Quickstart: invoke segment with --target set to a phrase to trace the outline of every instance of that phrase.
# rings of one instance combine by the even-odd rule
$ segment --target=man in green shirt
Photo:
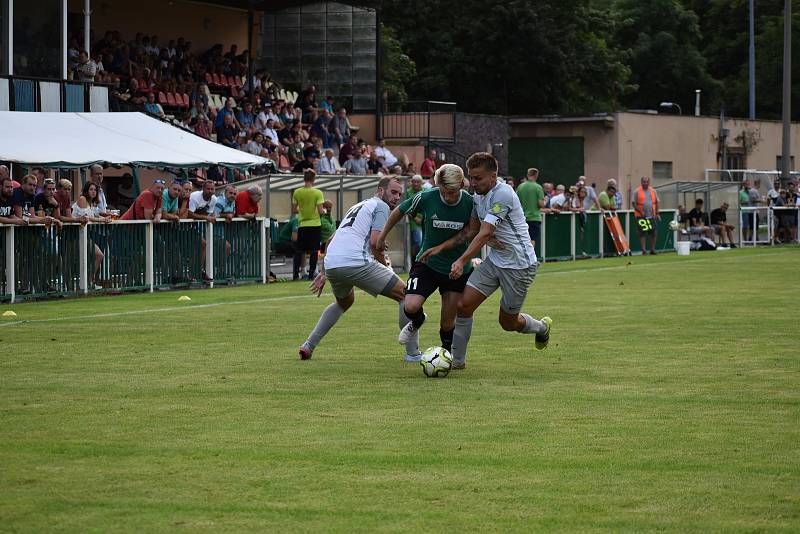
[[[617,193],[616,182],[614,179],[609,179],[607,183],[607,188],[598,195],[598,200],[601,210],[606,211],[616,211],[616,191]]]
[[[535,248],[536,243],[540,238],[542,216],[541,209],[545,207],[545,195],[542,186],[537,183],[539,170],[535,168],[529,168],[527,172],[527,181],[519,185],[516,191],[523,209],[528,227],[529,237]]]
[[[462,275],[455,280],[450,278],[451,264],[466,251],[467,242],[431,257],[426,264],[418,260],[423,252],[443,243],[460,232],[463,227],[470,222],[473,210],[473,197],[461,188],[464,180],[463,170],[458,165],[446,164],[436,170],[434,176],[437,187],[425,190],[412,197],[408,198],[392,211],[378,239],[377,249],[384,250],[386,237],[393,227],[406,215],[411,217],[422,216],[423,236],[420,250],[411,269],[406,286],[406,295],[400,310],[401,331],[398,340],[407,347],[405,361],[414,362],[420,359],[418,332],[426,317],[423,311],[423,303],[437,288],[442,297],[440,328],[441,345],[447,350],[451,350],[459,297],[463,291],[472,268],[471,262],[466,266]]]
[[[294,256],[295,250],[295,243],[297,239],[297,233],[299,221],[297,215],[292,215],[288,222],[282,225],[279,230],[275,246],[276,253],[290,255]]]
[[[412,257],[416,258],[422,244],[422,217],[418,214],[417,216],[409,218],[409,229],[411,244],[411,253]],[[415,175],[410,179],[410,184],[406,191],[404,199],[411,199],[422,191],[422,187],[423,181],[421,175]]]
[[[305,169],[304,174],[304,186],[294,191],[292,198],[292,213],[298,215],[299,222],[297,239],[293,265],[293,280],[298,280],[302,259],[306,252],[310,253],[309,268],[309,280],[315,276],[319,251],[321,243],[321,221],[320,217],[324,212],[324,198],[322,192],[314,187],[316,172],[312,169]]]
[[[321,238],[322,250],[325,251],[327,242],[331,239],[336,230],[336,225],[331,215],[333,204],[330,200],[326,200],[323,204],[324,212],[320,217],[321,223]]]

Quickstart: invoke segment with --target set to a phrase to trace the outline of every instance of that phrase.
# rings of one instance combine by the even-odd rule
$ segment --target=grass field
[[[800,531],[800,338],[798,332],[800,248],[699,253],[686,258],[669,255],[545,265],[524,308],[537,316],[549,314],[556,320],[549,350],[535,352],[532,337],[502,332],[496,321],[499,296],[494,296],[477,312],[468,368],[443,379],[426,379],[417,365],[402,364],[395,304],[358,293],[356,304],[307,362],[297,360],[296,350],[331,297],[311,298],[300,282],[190,292],[192,303],[179,303],[175,292],[4,306],[19,316],[0,323],[0,530],[9,531],[456,531]],[[422,331],[422,346],[438,344],[438,330],[431,321]],[[438,315],[438,297],[428,308]]]

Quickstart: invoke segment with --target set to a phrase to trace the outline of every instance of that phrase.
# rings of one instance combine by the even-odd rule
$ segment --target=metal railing
[[[455,143],[456,137],[455,113],[457,104],[450,102],[426,101],[389,102],[386,109],[380,116],[382,137],[389,139],[424,139],[428,145],[432,140],[447,143]]]
[[[775,245],[781,229],[789,232],[789,237],[783,236],[787,241],[800,243],[800,208],[796,207],[762,206],[755,207],[741,206],[740,211],[738,231],[740,245],[748,246],[765,245]]]
[[[268,275],[267,258],[269,238],[264,218],[253,220],[235,219],[227,223],[183,220],[179,222],[119,221],[108,224],[65,224],[61,229],[39,225],[17,226],[0,224],[0,300],[14,301],[26,298],[75,295],[109,291],[150,291],[205,281],[211,288],[216,283],[257,282],[266,283]]]

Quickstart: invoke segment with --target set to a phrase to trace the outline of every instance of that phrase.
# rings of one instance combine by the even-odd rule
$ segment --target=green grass
[[[296,350],[331,297],[306,297],[305,284],[291,283],[189,292],[193,302],[182,305],[174,292],[4,306],[19,315],[0,324],[0,531],[363,531],[796,531],[800,530],[800,340],[798,336],[798,247],[650,257],[545,265],[524,308],[537,316],[551,314],[555,322],[549,350],[535,352],[532,337],[502,332],[496,320],[499,295],[493,296],[477,313],[467,369],[443,379],[426,379],[418,366],[402,364],[394,304],[358,293],[355,305],[306,363],[297,359]],[[439,344],[433,321],[422,330],[423,346]],[[438,297],[427,309],[438,311]]]

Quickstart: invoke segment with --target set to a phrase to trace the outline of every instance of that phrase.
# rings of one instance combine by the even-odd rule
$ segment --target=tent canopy
[[[267,164],[270,160],[218,144],[141,113],[57,113],[35,112],[0,112],[0,161],[64,168],[84,167],[96,163],[150,167],[196,168],[214,165],[242,168]]]

